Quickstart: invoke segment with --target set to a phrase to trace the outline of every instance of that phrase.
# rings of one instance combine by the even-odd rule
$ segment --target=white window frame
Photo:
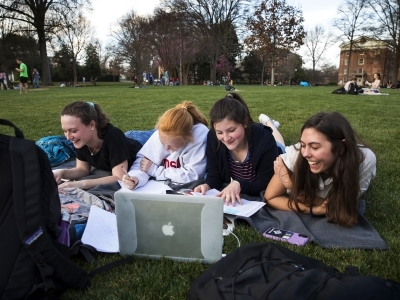
[[[359,60],[358,58],[358,65],[364,65],[364,59],[360,58]]]

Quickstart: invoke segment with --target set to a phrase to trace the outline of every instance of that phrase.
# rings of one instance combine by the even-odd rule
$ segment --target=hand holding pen
[[[123,182],[125,187],[129,189],[135,189],[138,184],[138,179],[136,177],[130,176],[124,166],[121,166],[121,167],[124,171],[126,175],[123,176],[122,179]]]

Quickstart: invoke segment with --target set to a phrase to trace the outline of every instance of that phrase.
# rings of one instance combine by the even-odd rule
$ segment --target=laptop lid
[[[125,255],[131,255],[144,256],[156,258],[165,257],[180,261],[200,261],[206,263],[214,263],[222,257],[223,234],[223,201],[216,197],[197,197],[189,195],[136,193],[119,191],[114,196],[116,207],[117,224],[120,254]]]

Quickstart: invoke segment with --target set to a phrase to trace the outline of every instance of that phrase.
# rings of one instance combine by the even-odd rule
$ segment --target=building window
[[[364,55],[364,51],[362,51],[361,50],[360,55]]]
[[[345,54],[347,56],[349,56],[349,51],[346,51]]]
[[[347,73],[347,68],[346,70],[345,68],[343,73],[346,75]]]
[[[363,73],[363,69],[361,68],[360,67],[357,71],[358,74],[362,74]]]
[[[375,50],[375,55],[379,55],[380,53],[380,49],[376,49],[378,50]]]
[[[364,59],[359,59],[358,62],[359,65],[363,65],[364,63]]]
[[[348,65],[348,59],[345,59],[344,61],[344,65]]]

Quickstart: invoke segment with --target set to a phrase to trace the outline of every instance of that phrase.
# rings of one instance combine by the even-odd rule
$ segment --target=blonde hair
[[[156,125],[156,129],[163,133],[176,137],[181,137],[187,142],[192,141],[192,128],[194,124],[200,123],[205,124],[203,125],[208,126],[208,121],[204,115],[191,101],[185,101],[166,111],[159,119]]]

